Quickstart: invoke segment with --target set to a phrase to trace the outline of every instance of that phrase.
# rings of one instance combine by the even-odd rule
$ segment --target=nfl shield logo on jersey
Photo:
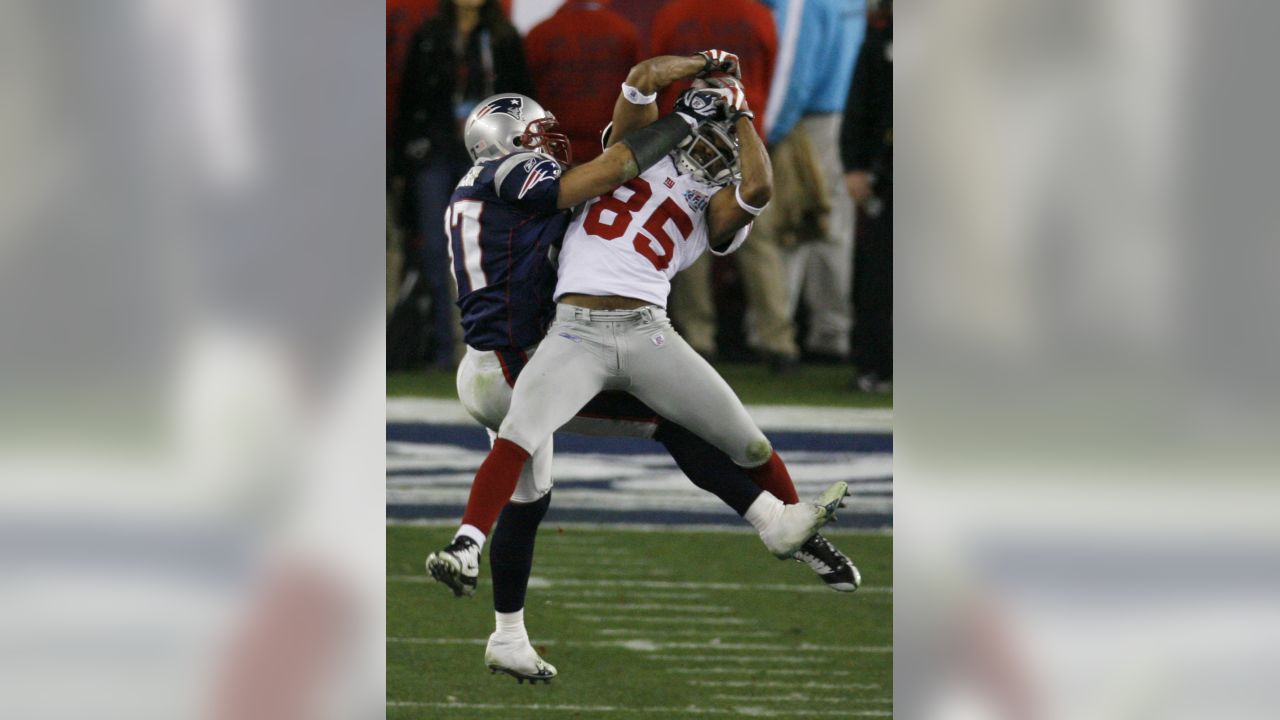
[[[655,346],[660,347],[665,346],[665,337],[663,333],[659,333],[651,337],[652,342]]]

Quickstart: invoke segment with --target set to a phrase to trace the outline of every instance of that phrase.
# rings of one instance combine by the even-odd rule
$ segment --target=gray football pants
[[[674,331],[663,309],[651,306],[629,311],[598,311],[559,303],[553,325],[516,382],[510,408],[497,434],[529,451],[535,450],[601,390],[628,391],[663,417],[686,428],[727,454],[740,467],[756,467],[767,461],[773,452],[771,446],[724,379]]]

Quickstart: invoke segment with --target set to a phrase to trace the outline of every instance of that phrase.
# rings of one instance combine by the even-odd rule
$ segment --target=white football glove
[[[701,78],[715,72],[719,72],[732,75],[737,78],[741,78],[740,63],[737,55],[723,50],[713,49],[696,53],[704,58],[704,68],[695,76]]]
[[[725,117],[731,124],[739,118],[744,116],[754,120],[754,112],[750,109],[746,98],[745,89],[741,80],[728,76],[718,77],[694,80],[693,87],[718,90],[725,108]]]

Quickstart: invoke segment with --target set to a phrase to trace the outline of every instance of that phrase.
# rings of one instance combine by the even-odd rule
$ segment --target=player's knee
[[[746,446],[745,451],[746,467],[756,467],[768,461],[773,453],[773,449],[769,441],[762,437],[751,441]]]
[[[551,487],[541,488],[532,485],[528,486],[518,485],[509,502],[514,505],[519,506],[529,506],[539,503],[551,493]]]
[[[536,449],[538,445],[516,424],[512,423],[510,415],[501,423],[497,432],[499,438],[504,439],[517,445],[531,455]]]

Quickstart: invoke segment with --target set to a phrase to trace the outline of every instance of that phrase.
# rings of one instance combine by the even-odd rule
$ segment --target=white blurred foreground
[[[1280,409],[1276,207],[1275,27],[1280,16],[1272,6],[1199,5],[1161,0],[1008,3],[980,0],[899,3],[896,64],[898,170],[896,440],[896,715],[905,718],[1259,718],[1280,714],[1275,668],[1280,666],[1280,442]]]
[[[0,359],[0,718],[367,718],[383,712],[383,390],[382,9],[349,3],[119,0],[112,2],[16,2],[0,12]]]

